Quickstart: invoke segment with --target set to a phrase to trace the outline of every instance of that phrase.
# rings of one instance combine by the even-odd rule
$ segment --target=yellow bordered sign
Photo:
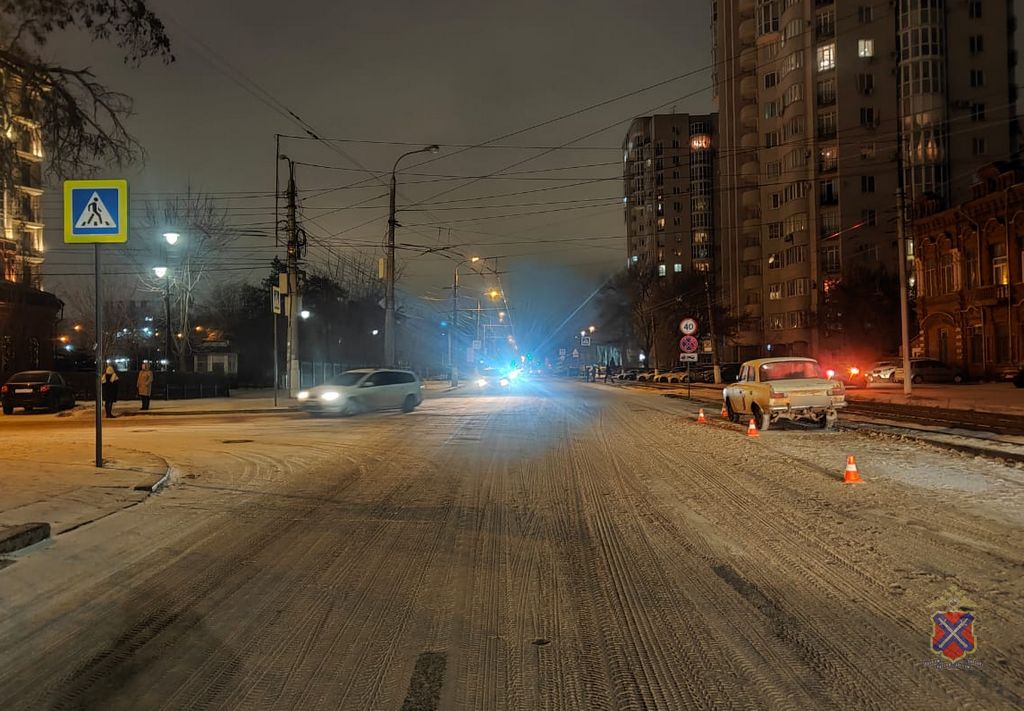
[[[91,243],[125,243],[128,239],[128,220],[129,216],[128,185],[126,180],[70,180],[64,182],[64,242],[84,244]]]

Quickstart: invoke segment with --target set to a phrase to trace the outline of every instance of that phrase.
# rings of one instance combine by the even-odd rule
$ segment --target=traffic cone
[[[729,417],[728,411],[726,407],[726,406],[723,405],[721,412],[721,417],[724,419],[728,419]]]
[[[854,455],[849,455],[848,458],[843,481],[844,484],[858,484],[865,482],[860,478]]]
[[[756,426],[753,418],[751,418],[749,422],[747,433],[747,437],[759,437],[759,432]]]
[[[707,421],[704,413],[703,408],[700,408],[697,420],[697,423],[702,424],[706,424]]]

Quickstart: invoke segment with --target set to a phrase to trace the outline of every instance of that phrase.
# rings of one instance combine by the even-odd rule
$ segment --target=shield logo
[[[931,648],[934,653],[944,657],[950,661],[955,662],[976,650],[976,643],[973,627],[975,619],[973,613],[956,610],[933,613],[932,618],[933,626],[931,642]]]

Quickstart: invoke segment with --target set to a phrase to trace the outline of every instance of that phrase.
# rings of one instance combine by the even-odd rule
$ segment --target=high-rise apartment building
[[[624,210],[629,264],[655,270],[661,277],[692,272],[712,272],[715,255],[714,156],[716,115],[663,114],[634,119],[623,142]]]
[[[714,81],[719,111],[719,200],[722,242],[719,283],[723,300],[746,319],[733,342],[733,355],[740,358],[766,354],[823,354],[871,346],[844,342],[842,307],[835,302],[835,289],[842,279],[855,279],[861,270],[897,270],[895,194],[899,186],[900,140],[908,203],[927,196],[955,202],[965,198],[979,166],[1009,155],[1016,140],[1013,85],[1012,14],[1007,0],[856,0],[716,0],[712,2]]]

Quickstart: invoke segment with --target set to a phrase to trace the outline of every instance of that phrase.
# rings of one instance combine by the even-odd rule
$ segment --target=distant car
[[[832,427],[837,419],[837,410],[845,406],[845,389],[841,382],[824,377],[819,364],[812,358],[791,357],[759,359],[745,362],[741,367],[738,381],[723,388],[724,405],[731,421],[739,422],[749,415],[759,430],[767,430],[771,423],[783,419],[812,421],[825,428]]]
[[[655,382],[662,383],[667,383],[684,382],[686,367],[677,367],[667,371],[661,371],[654,379]]]
[[[635,379],[640,382],[644,382],[653,381],[656,375],[657,371],[654,369],[646,369],[638,371]]]
[[[622,380],[635,381],[639,372],[638,370],[634,369],[629,369],[623,371],[617,375],[617,379]]]
[[[490,367],[481,369],[477,373],[471,380],[475,390],[478,392],[494,392],[506,391],[510,389],[513,379],[507,374],[496,368]]]
[[[52,371],[36,370],[16,373],[0,388],[0,401],[2,401],[2,410],[5,415],[11,415],[16,407],[21,407],[27,412],[37,408],[55,412],[75,406],[74,390],[67,384],[59,373]]]
[[[921,383],[962,383],[964,378],[961,372],[938,360],[923,358],[916,358],[910,360],[911,372],[911,382],[916,384]],[[897,366],[893,374],[893,382],[903,382],[905,376],[902,364]]]
[[[868,370],[865,375],[867,383],[884,382],[893,382],[895,371],[899,364],[898,360],[882,360],[874,363]]]
[[[391,409],[400,409],[405,412],[412,412],[422,401],[422,383],[416,374],[410,371],[387,369],[360,369],[343,372],[321,385],[298,392],[298,399],[303,410],[315,416],[327,414],[352,415],[362,412]]]

